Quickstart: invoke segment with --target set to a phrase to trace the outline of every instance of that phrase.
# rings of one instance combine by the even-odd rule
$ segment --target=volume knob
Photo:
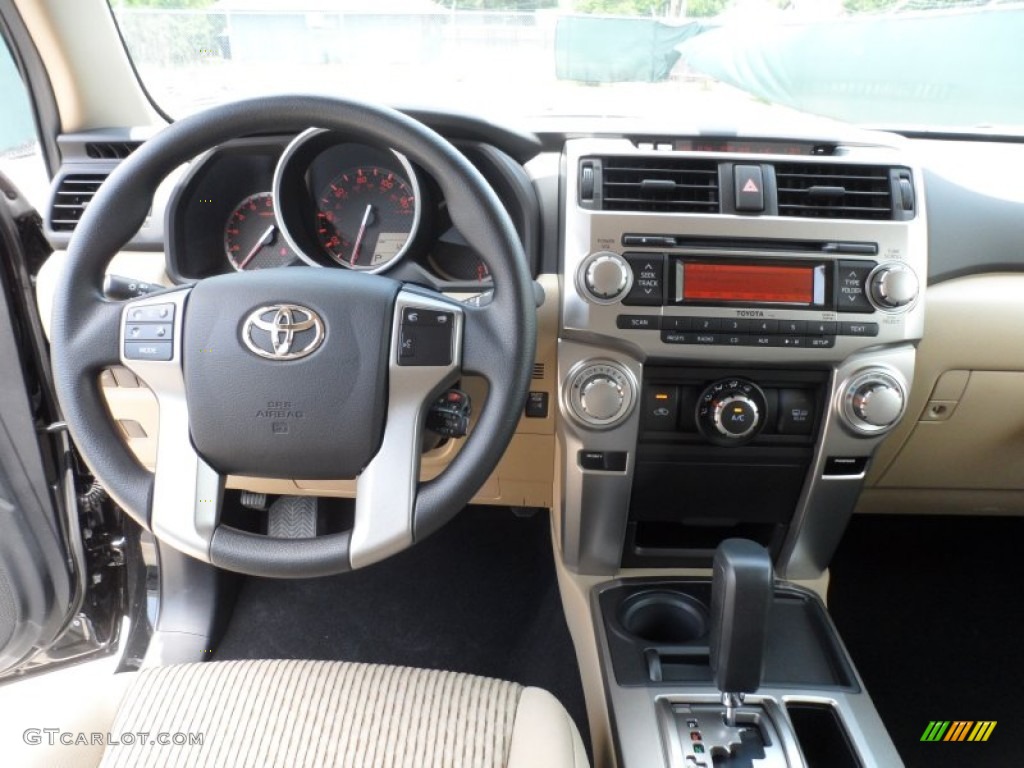
[[[881,266],[873,272],[869,280],[872,300],[882,309],[899,309],[912,303],[918,297],[919,283],[916,275],[908,266],[898,265]]]
[[[583,274],[583,284],[590,296],[600,302],[611,302],[618,298],[627,290],[632,277],[632,273],[628,265],[619,255],[609,251],[605,251],[593,255],[585,264]]]

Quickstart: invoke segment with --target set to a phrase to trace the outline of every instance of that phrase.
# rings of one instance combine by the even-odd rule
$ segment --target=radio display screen
[[[688,261],[681,264],[682,300],[686,302],[727,302],[796,304],[809,306],[821,303],[817,265],[770,265]]]

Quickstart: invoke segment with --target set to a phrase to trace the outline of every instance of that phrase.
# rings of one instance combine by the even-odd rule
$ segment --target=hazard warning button
[[[734,168],[735,194],[735,210],[742,212],[763,212],[765,208],[764,201],[763,175],[761,166],[736,164]]]

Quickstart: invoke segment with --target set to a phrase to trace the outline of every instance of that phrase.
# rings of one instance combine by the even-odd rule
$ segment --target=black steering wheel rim
[[[51,353],[58,396],[71,434],[87,465],[126,512],[148,528],[155,477],[134,458],[110,417],[99,387],[99,373],[120,358],[118,329],[124,304],[104,297],[102,286],[106,266],[142,225],[159,183],[181,164],[226,141],[245,135],[300,132],[312,126],[334,130],[358,140],[394,147],[435,178],[445,199],[454,224],[486,263],[494,279],[494,294],[485,308],[465,307],[462,372],[485,376],[489,387],[488,400],[471,434],[446,470],[434,480],[418,484],[412,516],[413,541],[418,541],[444,524],[464,506],[495,468],[514,433],[528,389],[535,348],[535,300],[532,281],[515,229],[491,187],[461,153],[434,131],[397,111],[353,101],[309,96],[282,96],[226,104],[178,121],[155,136],[119,165],[96,194],[72,237],[55,294],[51,339]],[[347,541],[342,533],[302,540],[272,539],[220,526],[214,536],[209,561],[231,570],[273,576],[314,576],[348,570]]]

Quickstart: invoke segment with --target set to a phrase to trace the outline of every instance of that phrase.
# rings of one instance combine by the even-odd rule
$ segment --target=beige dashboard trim
[[[164,122],[147,99],[134,75],[107,4],[103,2],[75,2],[75,13],[67,13],[68,0],[15,0],[15,4],[36,46],[48,74],[60,115],[62,131],[69,132],[113,126],[159,126]]]
[[[924,336],[918,348],[914,384],[909,401],[907,417],[879,448],[856,511],[962,514],[1010,514],[1024,512],[1024,430],[1024,329],[1024,274],[997,273],[955,279],[928,288]]]

